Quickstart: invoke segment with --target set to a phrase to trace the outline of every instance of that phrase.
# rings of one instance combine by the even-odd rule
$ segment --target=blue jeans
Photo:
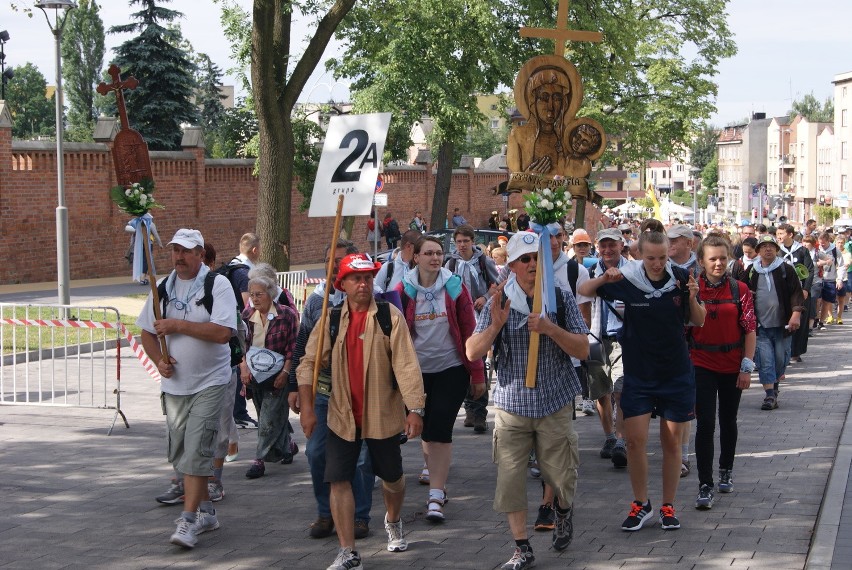
[[[767,328],[759,326],[757,332],[757,340],[755,358],[761,384],[767,386],[774,385],[785,372],[786,368],[790,361],[792,346],[792,336],[784,336],[785,330],[782,326]]]
[[[330,502],[330,485],[324,482],[326,459],[326,442],[328,434],[327,417],[329,396],[317,393],[315,399],[314,408],[317,420],[317,424],[310,438],[307,442],[305,453],[309,463],[315,499],[320,517],[331,517]],[[352,482],[352,486],[355,503],[355,520],[369,522],[374,484],[374,479],[367,446],[362,445],[355,476]]]

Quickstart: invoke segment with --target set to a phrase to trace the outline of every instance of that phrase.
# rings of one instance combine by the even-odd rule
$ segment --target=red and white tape
[[[306,278],[304,281],[305,284],[310,285],[317,285],[326,281],[325,280],[324,278]]]
[[[0,323],[19,326],[36,326],[60,328],[65,328],[114,329],[118,328],[123,337],[127,340],[131,349],[139,360],[143,367],[152,378],[157,381],[161,380],[161,375],[154,364],[148,357],[142,347],[128,330],[123,323],[118,323],[117,327],[115,323],[82,320],[38,319],[30,319],[2,318]]]

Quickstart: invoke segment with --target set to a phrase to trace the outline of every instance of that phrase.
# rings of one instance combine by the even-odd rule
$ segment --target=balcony
[[[795,168],[795,162],[796,157],[792,154],[784,154],[779,159],[779,167],[787,169],[788,168]]]

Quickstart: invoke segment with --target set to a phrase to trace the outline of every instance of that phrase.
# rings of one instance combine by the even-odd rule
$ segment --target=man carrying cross
[[[586,359],[588,355],[588,330],[570,290],[558,290],[557,313],[544,316],[531,312],[535,286],[539,236],[529,231],[513,235],[507,246],[508,265],[513,275],[497,289],[480,313],[475,331],[466,344],[467,357],[471,360],[483,357],[493,344],[499,382],[494,391],[495,419],[493,453],[498,472],[493,509],[506,513],[516,546],[513,557],[503,566],[503,570],[520,570],[531,567],[535,560],[527,531],[526,469],[530,449],[535,449],[544,480],[553,487],[557,496],[553,504],[555,512],[552,545],[557,550],[565,550],[573,538],[573,504],[579,461],[578,438],[572,424],[574,398],[581,391],[571,358]],[[535,387],[526,387],[527,360],[530,356],[530,336],[533,332],[541,334]]]
[[[188,548],[195,547],[198,534],[219,528],[219,522],[208,493],[208,479],[213,473],[212,462],[223,399],[231,378],[229,340],[237,323],[236,300],[230,285],[225,276],[213,275],[212,304],[209,309],[204,301],[209,268],[204,264],[204,239],[198,230],[180,228],[170,243],[175,270],[166,277],[165,284],[168,299],[163,298],[163,319],[154,319],[152,295],[149,295],[137,321],[142,331],[142,343],[147,355],[156,365],[163,378],[161,384],[161,401],[168,428],[168,458],[178,476],[183,473],[184,489],[184,509],[170,540],[174,544]],[[163,356],[158,337],[167,338],[169,356]]]

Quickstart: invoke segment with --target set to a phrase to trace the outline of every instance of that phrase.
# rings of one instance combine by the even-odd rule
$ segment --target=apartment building
[[[748,123],[726,127],[720,133],[717,143],[719,213],[722,218],[737,221],[743,218],[751,218],[752,210],[759,210],[761,203],[766,204],[767,172],[767,140],[770,124],[777,119],[767,119],[765,113],[755,113]]]
[[[852,141],[852,128],[850,124],[852,109],[852,72],[847,72],[834,76],[834,93],[835,113],[833,129],[835,152],[833,156],[834,161],[832,165],[832,195],[835,200],[835,204],[841,211],[842,217],[849,217],[852,211],[849,200],[850,193],[849,182],[852,175],[852,161],[849,154]]]

